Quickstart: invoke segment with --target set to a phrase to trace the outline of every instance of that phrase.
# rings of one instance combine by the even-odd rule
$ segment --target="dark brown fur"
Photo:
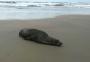
[[[34,29],[22,29],[21,31],[20,29],[19,36],[26,40],[30,40],[38,43],[49,45],[57,46],[61,46],[62,45],[62,41],[61,43],[60,41],[49,36],[48,35],[46,32],[40,30]]]

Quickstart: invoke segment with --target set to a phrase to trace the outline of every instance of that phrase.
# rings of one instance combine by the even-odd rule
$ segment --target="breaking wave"
[[[58,7],[56,6],[60,7],[64,6],[65,7],[71,7],[84,8],[90,8],[90,4],[85,4],[81,3],[77,4],[77,3],[72,4],[74,3],[62,2],[37,2],[23,1],[0,1],[0,7],[4,7],[13,8],[20,8],[18,9],[23,8],[36,7],[48,7],[46,6],[53,7]]]

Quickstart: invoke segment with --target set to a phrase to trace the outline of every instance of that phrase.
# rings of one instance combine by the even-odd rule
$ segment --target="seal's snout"
[[[63,43],[58,40],[54,39],[53,44],[53,45],[61,47]]]
[[[59,42],[58,41],[57,46],[62,46],[63,43]]]

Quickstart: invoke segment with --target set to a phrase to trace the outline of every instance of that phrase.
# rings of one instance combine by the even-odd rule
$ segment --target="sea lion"
[[[57,46],[61,46],[62,44],[63,43],[58,40],[49,36],[47,33],[41,30],[35,29],[28,29],[24,28],[26,29],[21,29],[19,33],[19,36],[25,40],[27,40],[34,41],[34,42],[43,44]]]

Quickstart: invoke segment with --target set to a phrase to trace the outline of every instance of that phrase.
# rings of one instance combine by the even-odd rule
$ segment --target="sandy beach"
[[[13,20],[8,21],[6,20],[2,21],[1,19],[0,24],[0,62],[90,62],[90,15],[65,15],[61,16],[58,16],[55,18],[42,19],[34,20],[19,20],[11,21]],[[63,46],[65,47],[58,47],[46,45],[38,44],[33,42],[29,42],[24,40],[20,38],[19,39],[18,33],[20,29],[22,29],[23,28],[36,28],[42,30],[46,32],[53,37],[57,38],[58,40],[59,38],[62,43],[63,41]]]

